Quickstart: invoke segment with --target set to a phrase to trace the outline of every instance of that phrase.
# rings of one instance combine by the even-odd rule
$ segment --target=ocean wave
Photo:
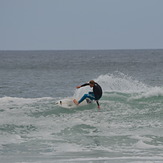
[[[110,102],[122,103],[122,102],[127,106],[133,100],[144,100],[145,103],[148,98],[149,100],[153,97],[152,103],[155,103],[155,99],[156,101],[161,103],[161,102],[163,95],[163,88],[161,87],[155,87],[149,86],[131,77],[120,72],[117,72],[113,74],[110,74],[100,75],[97,79],[93,79],[100,84],[103,90],[103,95],[99,102],[103,104],[103,105],[108,106]],[[4,97],[0,98],[0,112],[5,111],[3,110],[18,108],[30,108],[32,113],[37,112],[43,113],[44,111],[45,110],[49,110],[42,107],[43,106],[46,108],[48,107],[53,108],[49,111],[51,112],[55,106],[55,102],[66,97],[59,97],[55,98],[51,97],[33,98],[28,98],[8,97]],[[90,88],[89,86],[87,87],[83,87],[74,91],[74,93],[71,98],[75,98],[77,99],[81,98],[84,94],[92,90]],[[54,108],[56,114],[61,112],[61,110],[57,110],[57,112]],[[136,102],[135,102],[137,106],[140,103]],[[34,108],[37,107],[37,109]]]
[[[124,74],[120,72],[116,72],[113,74],[109,74],[101,75],[96,79],[94,80],[97,82],[102,86],[104,92],[113,92],[130,93],[136,93],[145,92],[149,90],[150,88],[149,86],[137,80],[130,76]]]
[[[96,106],[92,107],[82,107],[71,110],[62,108],[56,105],[55,102],[56,98],[33,98],[29,99],[8,97],[0,98],[2,108],[6,107],[0,115],[0,149],[4,153],[8,150],[14,150],[16,145],[18,153],[27,153],[29,150],[34,153],[35,151],[43,153],[45,155],[53,156],[57,153],[68,152],[74,154],[74,152],[89,152],[93,151],[96,155],[96,151],[103,151],[107,157],[108,152],[116,153],[122,150],[124,150],[130,154],[132,148],[141,153],[144,149],[148,150],[149,154],[153,152],[153,149],[158,150],[163,150],[163,142],[161,141],[162,135],[162,121],[161,112],[162,106],[156,104],[157,110],[151,110],[151,104],[143,101],[143,105],[137,101],[127,101],[134,93],[105,92],[101,100],[100,99],[101,107],[101,111],[99,112]]]
[[[159,87],[152,87],[151,89],[147,91],[137,95],[138,96],[131,97],[131,99],[147,99],[156,98],[154,99],[158,98],[156,99],[161,98],[163,98],[163,88]]]
[[[138,102],[132,103],[138,106],[140,105],[139,102],[141,99],[141,101],[145,100],[144,101],[147,107],[148,105],[148,101],[152,98],[151,102],[150,100],[150,105],[151,103],[155,104],[156,103],[161,105],[162,101],[163,93],[163,88],[161,87],[153,87],[143,83],[133,78],[132,77],[119,72],[115,72],[117,73],[111,74],[100,75],[98,78],[94,79],[96,82],[100,84],[103,90],[103,95],[100,101],[102,104],[107,105],[112,101],[113,103],[113,101],[117,103],[122,103],[122,102],[126,104],[126,106],[133,100],[139,100]],[[78,99],[82,97],[83,95],[91,90],[89,87],[82,87],[82,88],[75,90],[73,97]]]
[[[124,74],[120,72],[115,72],[114,74],[110,74],[100,75],[98,78],[94,79],[96,82],[100,84],[103,90],[103,93],[108,93],[112,92],[130,94],[146,92],[150,90],[151,89],[150,86],[147,85],[135,79],[134,79],[130,76]],[[78,99],[82,97],[83,95],[84,94],[92,90],[88,87],[82,87],[82,88],[75,90],[73,97]]]

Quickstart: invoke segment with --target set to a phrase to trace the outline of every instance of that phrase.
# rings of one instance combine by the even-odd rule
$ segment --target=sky
[[[85,50],[100,49],[98,50],[107,49],[163,49],[163,0],[0,0],[0,50]]]

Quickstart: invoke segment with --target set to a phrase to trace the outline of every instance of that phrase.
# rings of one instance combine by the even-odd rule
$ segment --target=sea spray
[[[106,92],[112,92],[135,93],[144,92],[148,90],[149,90],[149,86],[137,80],[132,77],[120,72],[116,72],[112,74],[110,74],[100,75],[96,80],[102,87],[105,93]]]

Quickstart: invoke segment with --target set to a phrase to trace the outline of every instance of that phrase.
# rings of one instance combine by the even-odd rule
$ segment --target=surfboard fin
[[[92,103],[92,100],[91,100],[87,98],[86,97],[86,101],[88,104]]]
[[[62,101],[60,101],[60,105],[62,105]]]

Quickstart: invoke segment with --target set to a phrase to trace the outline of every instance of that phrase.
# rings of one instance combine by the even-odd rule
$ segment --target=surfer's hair
[[[92,80],[88,83],[94,85],[96,83],[94,82],[96,81]]]

